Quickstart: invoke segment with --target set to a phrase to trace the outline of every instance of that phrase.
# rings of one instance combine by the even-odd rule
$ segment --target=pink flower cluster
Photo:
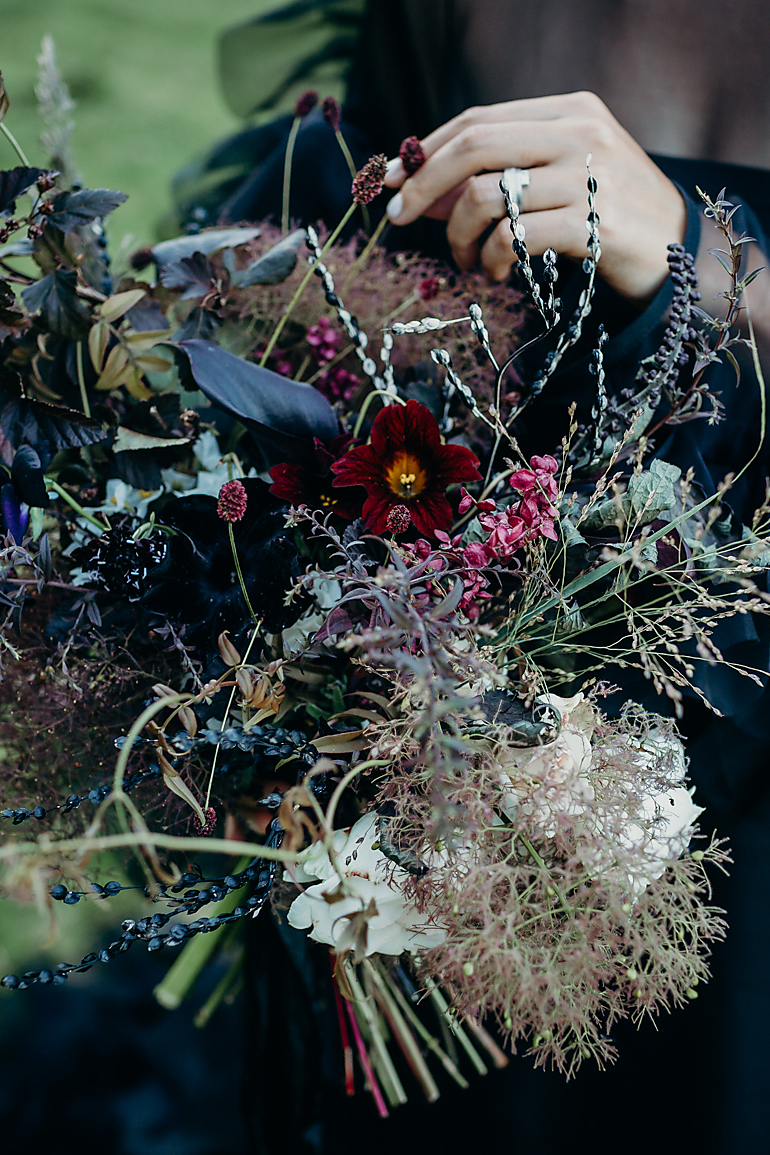
[[[436,530],[435,535],[439,543],[439,550],[424,538],[405,548],[414,555],[415,563],[423,562],[430,558],[429,568],[437,573],[449,568],[456,568],[462,565],[463,559],[459,549],[461,538],[461,534],[452,538],[444,531]],[[464,592],[459,605],[471,621],[476,621],[480,613],[479,601],[492,597],[487,591],[488,581],[478,568],[462,568],[460,573],[463,582]]]
[[[557,540],[554,522],[557,512],[552,503],[559,496],[555,476],[559,464],[552,456],[532,456],[530,468],[517,471],[510,479],[511,486],[522,495],[521,500],[501,510],[490,500],[477,502],[464,490],[459,510],[462,515],[475,505],[480,523],[487,536],[483,541],[470,543],[463,551],[464,562],[474,568],[481,568],[491,563],[509,561],[517,550],[540,537]]]
[[[435,536],[439,544],[438,549],[427,540],[421,539],[403,548],[413,557],[415,564],[427,561],[429,568],[438,574],[448,568],[460,573],[464,587],[460,607],[472,621],[478,620],[481,609],[480,602],[492,596],[487,590],[488,582],[482,571],[486,566],[509,562],[517,550],[539,538],[557,539],[554,521],[557,511],[552,503],[559,496],[555,477],[558,467],[557,461],[549,455],[544,457],[532,456],[529,469],[518,470],[510,479],[511,485],[521,496],[519,501],[500,511],[492,500],[477,501],[463,488],[459,511],[461,515],[475,506],[480,523],[487,536],[484,540],[461,547],[461,534],[452,538],[445,531],[435,530]]]
[[[306,339],[314,354],[317,368],[321,368],[337,356],[340,334],[327,317],[321,317],[317,324],[309,328]],[[338,366],[323,372],[316,382],[316,386],[330,401],[349,400],[355,393],[359,384],[358,379],[346,369]]]

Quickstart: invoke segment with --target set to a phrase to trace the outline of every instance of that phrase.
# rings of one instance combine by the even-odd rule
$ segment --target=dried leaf
[[[202,827],[206,827],[206,817],[200,804],[175,768],[162,752],[158,752],[158,760],[163,776],[164,782],[168,789],[187,803],[195,812]]]
[[[173,449],[190,443],[190,437],[161,438],[134,431],[119,425],[115,441],[112,447],[114,453],[142,450],[150,450]]]
[[[95,388],[101,391],[110,391],[123,384],[132,367],[129,364],[129,354],[126,348],[121,344],[117,344],[110,351],[103,369],[96,383]]]
[[[89,352],[92,364],[97,374],[101,374],[104,363],[104,359],[109,342],[110,334],[107,324],[103,321],[99,321],[90,329],[88,340]]]
[[[9,100],[1,72],[0,73],[0,122],[4,119],[9,107]]]
[[[131,289],[114,295],[108,298],[98,307],[98,314],[106,322],[113,323],[121,318],[147,294],[145,289]]]

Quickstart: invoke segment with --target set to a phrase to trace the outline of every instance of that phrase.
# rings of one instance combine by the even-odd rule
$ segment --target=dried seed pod
[[[179,719],[187,733],[190,737],[194,737],[197,732],[198,726],[197,717],[191,707],[187,706],[181,706],[178,712]]]
[[[220,655],[225,664],[231,667],[239,666],[242,660],[240,654],[228,637],[228,631],[223,631],[218,637],[217,642]]]

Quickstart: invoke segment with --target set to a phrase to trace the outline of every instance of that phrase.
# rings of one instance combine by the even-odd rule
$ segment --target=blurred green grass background
[[[71,147],[86,186],[115,188],[129,194],[129,200],[109,220],[113,252],[127,234],[133,235],[132,247],[155,241],[155,225],[170,206],[169,183],[175,172],[214,141],[236,130],[240,124],[227,108],[220,93],[216,67],[216,43],[219,32],[258,13],[262,0],[0,0],[0,66],[11,102],[6,122],[33,164],[43,165],[46,159],[39,143],[40,128],[34,91],[41,40],[48,33],[54,38],[59,67],[77,104]],[[8,142],[0,137],[0,168],[19,163]]]
[[[34,90],[41,42],[46,33],[54,38],[59,67],[77,104],[71,147],[85,184],[128,192],[129,200],[108,219],[114,252],[125,235],[133,235],[132,248],[155,240],[155,225],[170,206],[169,183],[175,172],[214,141],[238,129],[239,123],[221,98],[216,71],[216,41],[220,31],[255,14],[264,0],[68,0],[0,0],[0,66],[11,102],[6,122],[33,164],[44,165],[47,159],[39,143],[40,127]],[[28,964],[79,956],[107,935],[107,926],[137,912],[144,902],[133,893],[109,904],[84,903],[53,912],[61,933],[50,942],[51,922],[32,902],[24,908],[9,900],[0,901],[0,974]],[[19,161],[5,138],[0,136],[0,168],[13,167]]]

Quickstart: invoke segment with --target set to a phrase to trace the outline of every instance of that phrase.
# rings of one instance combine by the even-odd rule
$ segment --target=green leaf
[[[654,459],[651,463],[650,468],[630,478],[626,495],[630,503],[630,510],[639,520],[640,524],[647,524],[657,518],[661,513],[672,508],[675,503],[675,482],[681,477],[681,470],[677,466],[659,459]]]
[[[77,276],[76,270],[58,269],[22,291],[22,299],[31,313],[40,313],[45,325],[50,331],[70,340],[77,341],[83,339],[88,331],[90,320],[88,310],[76,294]]]

